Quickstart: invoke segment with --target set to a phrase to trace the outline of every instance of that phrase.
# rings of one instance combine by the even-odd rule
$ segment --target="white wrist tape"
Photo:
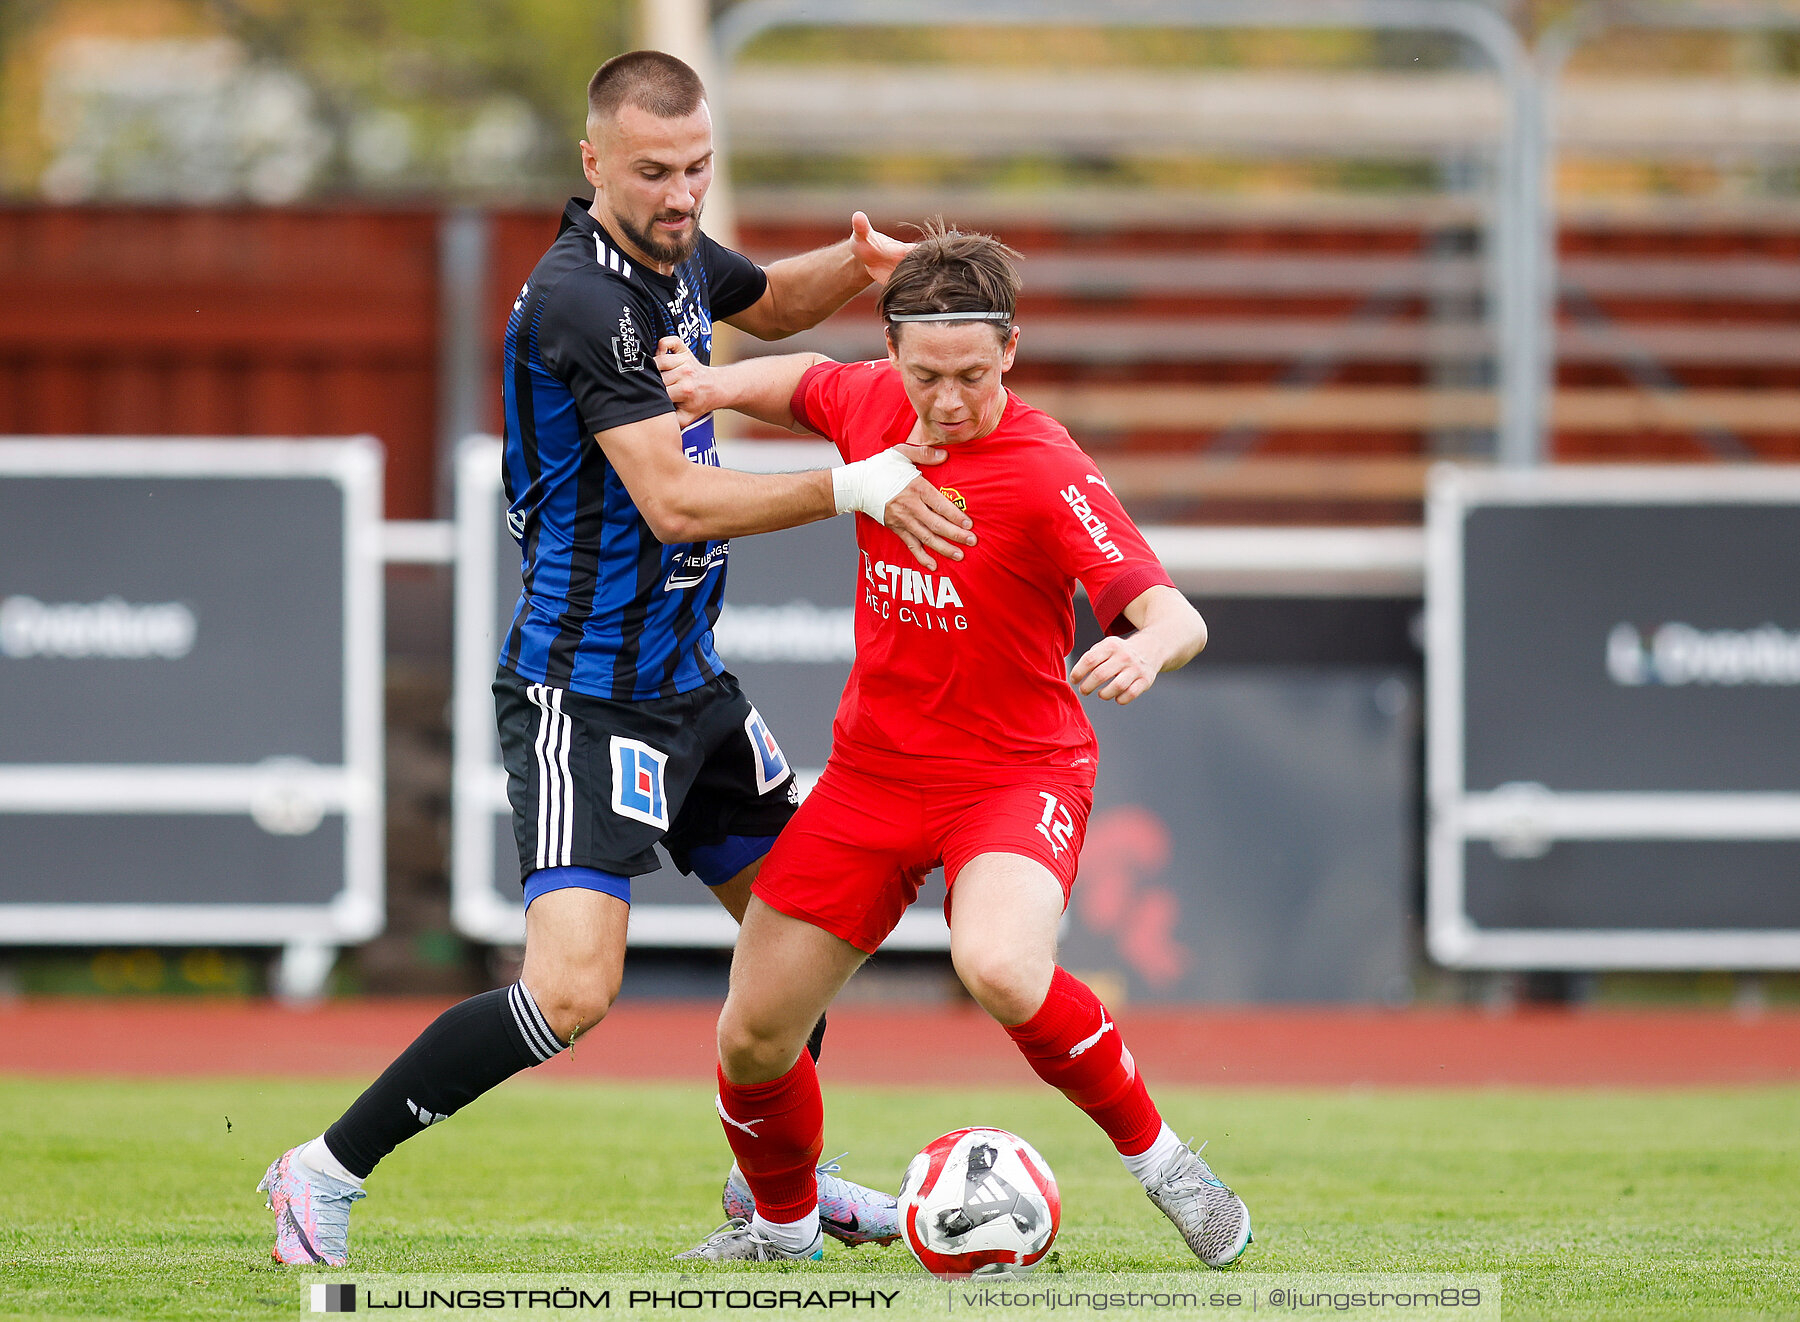
[[[919,475],[918,469],[895,450],[889,448],[869,458],[832,469],[832,475],[835,505],[838,513],[857,512],[865,513],[878,522],[883,522],[885,506]]]

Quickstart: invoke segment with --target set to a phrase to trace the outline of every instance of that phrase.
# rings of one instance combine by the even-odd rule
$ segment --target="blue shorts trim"
[[[717,844],[694,847],[688,854],[689,871],[700,878],[706,885],[715,887],[728,882],[746,867],[765,856],[774,845],[777,836],[750,836],[734,835]]]
[[[614,896],[627,904],[631,904],[631,878],[621,875],[583,866],[567,866],[535,870],[524,882],[524,903],[527,911],[533,901],[541,895],[556,890],[574,888],[590,889]]]

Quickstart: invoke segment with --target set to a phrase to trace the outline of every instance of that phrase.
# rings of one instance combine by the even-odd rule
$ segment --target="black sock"
[[[403,1052],[323,1135],[330,1152],[357,1177],[365,1179],[377,1163],[403,1141],[451,1114],[516,1073],[549,1059],[566,1046],[556,1038],[522,982],[478,995],[447,1009]]]
[[[807,1041],[806,1048],[815,1063],[819,1060],[826,1028],[826,1017],[821,1015]]]

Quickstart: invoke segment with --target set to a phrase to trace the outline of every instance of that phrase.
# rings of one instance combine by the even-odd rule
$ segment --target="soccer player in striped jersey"
[[[946,448],[950,458],[934,473],[975,518],[981,542],[936,573],[913,568],[900,541],[873,520],[857,520],[860,567],[855,662],[838,710],[827,768],[760,870],[736,949],[720,1026],[719,1115],[754,1200],[753,1215],[735,1218],[681,1258],[762,1261],[814,1257],[822,1251],[822,1216],[812,1177],[825,1117],[805,1033],[861,962],[885,940],[933,867],[944,866],[952,963],[971,995],[995,1018],[1035,1072],[1093,1119],[1197,1257],[1214,1268],[1236,1261],[1252,1238],[1246,1206],[1164,1122],[1110,1014],[1091,989],[1056,964],[1057,931],[1075,878],[1095,781],[1097,740],[1076,693],[1129,704],[1204,648],[1207,627],[1170,578],[1093,463],[1055,420],[1011,394],[1002,383],[1018,345],[1016,255],[990,237],[934,231],[895,266],[878,299],[890,354],[883,360],[842,365],[807,354],[759,359],[713,370],[673,343],[662,364],[671,395],[688,411],[725,407],[825,436],[849,459],[910,439]],[[1075,636],[1073,598],[1080,583],[1107,635],[1064,671]]]
[[[522,589],[493,686],[522,872],[527,934],[521,979],[448,1009],[319,1137],[276,1158],[261,1184],[277,1217],[276,1261],[344,1265],[349,1213],[373,1167],[394,1148],[521,1070],[548,1060],[602,1020],[620,989],[632,877],[655,869],[658,843],[740,920],[762,858],[794,811],[797,788],[777,741],[714,651],[711,631],[722,603],[729,539],[857,511],[887,525],[927,569],[974,543],[969,520],[912,465],[943,460],[930,448],[892,449],[826,472],[760,475],[720,469],[709,416],[679,425],[653,351],[665,337],[709,362],[715,319],[768,339],[811,327],[892,268],[909,247],[873,230],[857,212],[849,240],[762,268],[701,234],[698,221],[713,169],[711,122],[700,81],[686,65],[662,52],[638,51],[607,61],[591,80],[583,169],[596,197],[568,203],[559,235],[518,294],[505,336],[505,477],[511,529],[521,548]],[[888,1242],[898,1233],[893,1198],[837,1178],[829,1166],[814,1175],[827,1226],[847,1243]],[[735,1169],[724,1193],[728,1207],[751,1196]]]

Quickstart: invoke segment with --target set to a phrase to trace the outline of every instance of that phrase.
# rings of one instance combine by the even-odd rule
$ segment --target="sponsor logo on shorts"
[[[670,824],[664,785],[667,755],[642,742],[613,735],[610,742],[613,773],[612,809],[617,814],[667,830]]]
[[[1108,526],[1093,510],[1085,493],[1077,485],[1069,485],[1061,494],[1098,549],[1102,552],[1108,562],[1115,563],[1123,560],[1123,555],[1108,536]]]
[[[753,707],[744,724],[753,752],[753,763],[756,774],[758,795],[765,794],[787,777],[789,769],[782,751],[760,714]]]

